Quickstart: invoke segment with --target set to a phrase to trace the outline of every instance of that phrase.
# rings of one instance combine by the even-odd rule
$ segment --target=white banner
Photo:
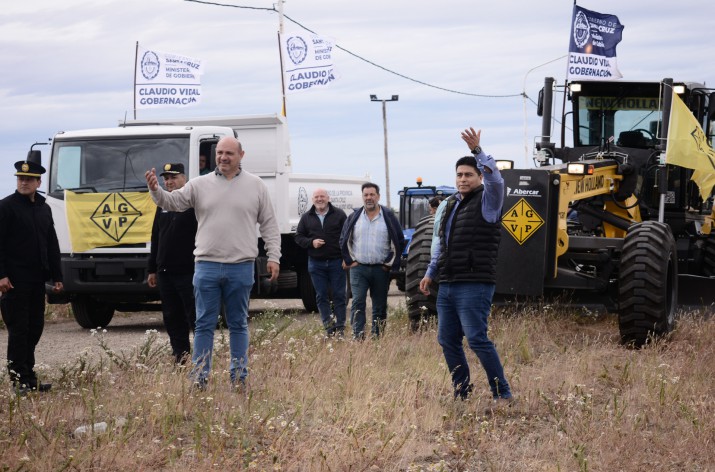
[[[281,52],[283,63],[285,93],[292,93],[326,87],[339,77],[333,63],[334,42],[333,40],[305,32],[289,32],[281,35]]]
[[[175,54],[161,52],[144,48],[139,46],[137,50],[136,63],[135,90],[135,109],[174,106],[188,106],[200,103],[201,95],[201,88],[200,77],[204,72],[201,60]]]

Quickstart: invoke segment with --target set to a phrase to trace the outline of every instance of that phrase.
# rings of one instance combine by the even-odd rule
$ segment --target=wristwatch
[[[478,145],[474,147],[471,152],[476,156],[482,152],[482,148]]]

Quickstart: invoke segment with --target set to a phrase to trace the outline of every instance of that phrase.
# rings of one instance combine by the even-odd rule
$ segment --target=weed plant
[[[207,390],[193,390],[185,367],[174,365],[164,335],[150,330],[141,344],[131,352],[115,352],[99,330],[93,334],[103,353],[96,359],[83,354],[49,375],[56,385],[50,393],[15,396],[4,373],[0,380],[0,471],[250,470],[298,471],[715,471],[715,402],[713,398],[715,321],[695,312],[683,314],[673,335],[636,351],[618,345],[617,323],[614,316],[552,305],[495,307],[490,323],[490,335],[495,342],[518,401],[509,408],[487,416],[491,400],[483,371],[471,351],[468,355],[476,392],[466,401],[453,401],[448,373],[437,341],[434,320],[413,334],[403,307],[390,312],[384,337],[361,342],[325,337],[318,316],[287,314],[270,308],[251,320],[250,375],[246,390],[233,390],[228,379],[228,333],[216,331],[213,372]],[[106,421],[108,430],[73,436],[76,427]]]

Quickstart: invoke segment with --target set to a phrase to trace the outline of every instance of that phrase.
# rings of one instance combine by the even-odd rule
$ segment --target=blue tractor
[[[430,249],[434,223],[434,219],[429,210],[429,201],[434,197],[446,198],[456,192],[456,188],[449,186],[422,186],[422,177],[417,177],[416,187],[405,187],[399,192],[400,198],[399,218],[405,239],[405,246],[402,256],[400,270],[395,277],[397,286],[399,290],[406,292],[408,311],[412,326],[416,329],[422,320],[436,314],[436,289],[429,296],[425,296],[419,292],[419,283],[423,276],[430,258]]]

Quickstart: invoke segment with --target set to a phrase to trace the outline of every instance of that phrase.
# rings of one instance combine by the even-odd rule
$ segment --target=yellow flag
[[[677,94],[673,93],[673,97],[671,110],[666,153],[666,163],[680,166],[696,170],[690,179],[699,186],[701,197],[705,200],[710,196],[715,180],[715,151],[708,143],[707,138],[697,120]]]
[[[148,193],[133,192],[113,193],[76,193],[65,190],[65,197],[66,211],[71,243],[73,252],[83,252],[98,247],[116,246],[124,244],[132,244],[150,242],[151,234],[156,207]]]

